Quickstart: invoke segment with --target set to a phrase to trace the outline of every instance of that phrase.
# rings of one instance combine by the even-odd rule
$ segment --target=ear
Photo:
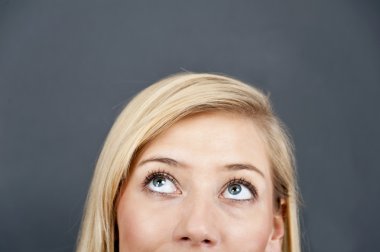
[[[286,205],[285,201],[281,198],[280,206],[279,210],[273,215],[273,224],[272,231],[269,238],[267,246],[265,251],[268,252],[281,252],[282,250],[282,245],[283,239],[285,232],[285,227],[284,214],[286,210]]]

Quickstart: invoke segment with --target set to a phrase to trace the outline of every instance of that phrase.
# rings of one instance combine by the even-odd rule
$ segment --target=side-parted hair
[[[300,252],[300,240],[298,216],[298,197],[293,146],[285,127],[273,112],[269,99],[263,92],[236,79],[221,74],[193,73],[179,73],[163,79],[145,89],[132,99],[119,115],[111,129],[98,159],[87,199],[77,246],[77,252],[113,252],[117,245],[118,235],[116,217],[116,205],[122,182],[128,178],[131,165],[137,154],[145,145],[180,119],[192,114],[213,111],[225,111],[242,114],[251,118],[259,126],[260,132],[265,143],[271,167],[271,173],[274,190],[274,199],[279,207],[278,201],[284,202],[282,208],[285,226],[285,234],[283,240],[282,252]]]

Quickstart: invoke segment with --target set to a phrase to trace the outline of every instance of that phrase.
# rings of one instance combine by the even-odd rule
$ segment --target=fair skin
[[[190,116],[179,121],[148,144],[137,157],[132,167],[133,171],[127,183],[123,187],[117,203],[117,222],[119,234],[119,248],[121,252],[134,251],[171,251],[175,252],[188,251],[227,251],[256,252],[269,251],[280,252],[284,230],[284,223],[280,213],[274,209],[273,194],[273,186],[271,178],[269,160],[258,129],[254,122],[245,116],[227,112],[208,112]]]

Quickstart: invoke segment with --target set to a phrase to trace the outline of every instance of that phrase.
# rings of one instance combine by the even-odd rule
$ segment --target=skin
[[[252,120],[244,116],[226,112],[209,112],[191,116],[181,120],[148,144],[136,158],[130,178],[123,186],[117,205],[117,221],[119,232],[119,251],[174,251],[238,251],[245,252],[280,251],[284,232],[284,223],[280,213],[274,210],[273,195],[273,186],[271,178],[269,161],[264,144],[261,139],[259,130]],[[252,185],[257,193],[251,192],[248,184]],[[244,183],[236,179],[244,178]],[[234,191],[237,187],[240,191]],[[232,184],[228,185],[229,180]]]

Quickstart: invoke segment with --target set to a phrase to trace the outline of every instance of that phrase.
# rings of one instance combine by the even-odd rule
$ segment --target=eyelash
[[[165,196],[169,196],[167,193],[159,192],[151,190],[147,187],[150,182],[155,178],[158,177],[162,177],[169,180],[171,182],[177,187],[179,187],[179,184],[177,180],[169,173],[164,170],[157,170],[149,172],[149,173],[145,178],[142,184],[142,188],[147,191],[151,193],[157,194]],[[240,184],[246,187],[252,194],[252,199],[238,200],[232,200],[235,201],[255,201],[258,197],[258,193],[256,187],[251,183],[245,179],[241,177],[242,178],[238,178],[234,177],[234,178],[228,180],[228,182],[223,186],[220,194],[221,194],[230,186],[236,184]]]
[[[177,187],[179,187],[179,184],[175,178],[169,173],[163,170],[158,170],[154,171],[151,171],[145,178],[142,184],[143,191],[144,190],[145,190],[151,193],[167,196],[169,195],[166,193],[154,191],[151,190],[147,187],[150,182],[155,178],[158,177],[162,177],[169,180],[171,182]]]
[[[239,201],[255,201],[258,197],[258,193],[256,187],[251,183],[245,179],[241,177],[242,178],[237,178],[235,177],[231,179],[222,187],[222,191],[220,192],[224,192],[230,186],[236,184],[240,184],[244,186],[250,191],[252,195],[252,199],[236,200]]]

